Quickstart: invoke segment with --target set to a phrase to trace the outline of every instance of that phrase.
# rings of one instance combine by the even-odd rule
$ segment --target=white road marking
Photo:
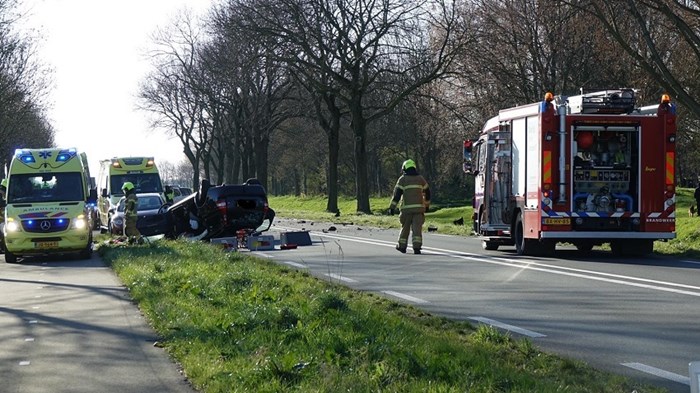
[[[29,361],[20,361],[19,364],[21,366],[26,366],[30,365],[31,362]]]
[[[356,283],[359,281],[350,278],[335,274],[331,273],[332,274],[326,274],[326,276],[342,281],[350,283]]]
[[[382,293],[392,296],[400,298],[414,303],[421,304],[427,304],[430,302],[429,301],[415,297],[405,294],[399,292],[391,291],[382,291]]]
[[[640,363],[621,363],[621,365],[649,374],[683,384],[690,385],[690,378],[682,375],[677,374]]]
[[[526,329],[522,328],[512,325],[504,323],[491,319],[483,317],[469,317],[469,319],[473,320],[496,327],[530,337],[535,338],[539,338],[546,337],[546,335]]]
[[[599,272],[582,269],[578,269],[540,263],[530,259],[516,259],[500,257],[486,257],[476,254],[467,253],[460,251],[428,247],[423,248],[439,255],[478,262],[538,271],[567,276],[628,286],[643,288],[692,296],[700,298],[700,287],[696,286],[615,274]],[[316,236],[388,247],[395,247],[394,242],[377,240],[359,239],[355,237],[343,235],[333,235],[315,232]]]
[[[30,337],[31,338],[25,338],[24,341],[27,342],[31,342],[35,341],[35,339]]]
[[[308,266],[294,262],[290,261],[284,261],[285,264],[290,265],[294,267],[304,269],[308,268]]]
[[[36,324],[39,322],[36,320],[31,320],[27,322],[30,324]]]

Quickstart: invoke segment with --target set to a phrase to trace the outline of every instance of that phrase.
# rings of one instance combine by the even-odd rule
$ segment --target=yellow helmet
[[[122,186],[122,191],[126,192],[134,189],[134,186],[132,182],[128,182],[127,180]]]
[[[407,160],[402,163],[402,170],[404,170],[404,171],[410,168],[416,168],[416,165],[414,161],[410,159]]]
[[[5,178],[0,182],[0,186],[5,187],[3,188],[7,188],[8,183],[8,179],[6,178]]]

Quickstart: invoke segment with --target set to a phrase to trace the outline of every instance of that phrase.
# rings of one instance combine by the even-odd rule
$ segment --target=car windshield
[[[158,173],[134,173],[136,174],[114,175],[111,176],[111,189],[113,195],[124,195],[121,190],[122,186],[125,182],[130,182],[134,185],[136,193],[162,193],[163,191],[161,180]]]
[[[23,174],[11,175],[9,183],[8,196],[8,203],[32,203],[49,202],[72,201],[81,201],[85,200],[83,187],[81,173],[77,172],[69,172],[65,173]]]
[[[157,195],[149,195],[145,196],[141,195],[137,196],[138,200],[137,205],[137,211],[153,210],[158,209],[163,205],[161,198]],[[118,212],[124,212],[125,208],[125,197],[122,197],[119,202],[117,209]]]

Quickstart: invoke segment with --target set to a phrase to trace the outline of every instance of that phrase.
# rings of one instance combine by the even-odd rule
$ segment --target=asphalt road
[[[272,229],[277,240],[280,232],[309,230],[314,244],[290,250],[257,251],[253,253],[292,268],[307,270],[320,278],[361,290],[374,292],[451,318],[489,324],[510,332],[515,337],[527,337],[542,350],[585,361],[597,368],[622,374],[678,392],[689,392],[688,362],[700,360],[700,263],[656,257],[643,259],[617,258],[600,250],[583,259],[572,249],[558,248],[556,258],[518,257],[511,246],[498,251],[483,251],[477,239],[425,233],[423,255],[401,254],[394,249],[397,231],[365,228],[351,225],[314,223],[280,219]],[[20,264],[0,264],[0,392],[194,392],[164,351],[152,345],[158,340],[115,275],[96,256],[86,261],[68,259],[28,260]]]
[[[7,264],[0,261],[0,391],[4,393],[96,393],[143,393],[166,392],[189,393],[194,392],[163,349],[154,346],[157,338],[136,307],[130,300],[127,291],[110,269],[96,255],[90,260],[61,259],[35,260],[28,259],[20,264]]]
[[[373,292],[423,308],[433,313],[456,319],[489,324],[508,331],[515,337],[526,337],[545,351],[584,361],[597,368],[628,376],[678,392],[689,392],[689,363],[700,359],[700,262],[676,260],[662,257],[636,258],[615,258],[608,252],[596,251],[584,258],[572,248],[558,247],[554,258],[517,257],[514,247],[503,247],[497,251],[483,251],[478,239],[425,232],[423,255],[401,254],[394,249],[397,231],[366,228],[350,225],[305,222],[281,219],[273,227],[279,240],[279,232],[309,230],[313,245],[291,250],[257,251],[258,254],[294,268],[307,270],[316,276],[360,290]]]

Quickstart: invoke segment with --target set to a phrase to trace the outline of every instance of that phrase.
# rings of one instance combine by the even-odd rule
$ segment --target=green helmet
[[[402,170],[404,170],[404,171],[410,168],[416,168],[416,165],[414,161],[410,159],[407,160],[402,163]]]
[[[134,186],[132,182],[128,182],[127,180],[122,186],[122,191],[126,192],[134,189]]]
[[[6,189],[8,184],[8,179],[6,178],[4,179],[2,179],[1,183],[0,181],[0,186]]]

